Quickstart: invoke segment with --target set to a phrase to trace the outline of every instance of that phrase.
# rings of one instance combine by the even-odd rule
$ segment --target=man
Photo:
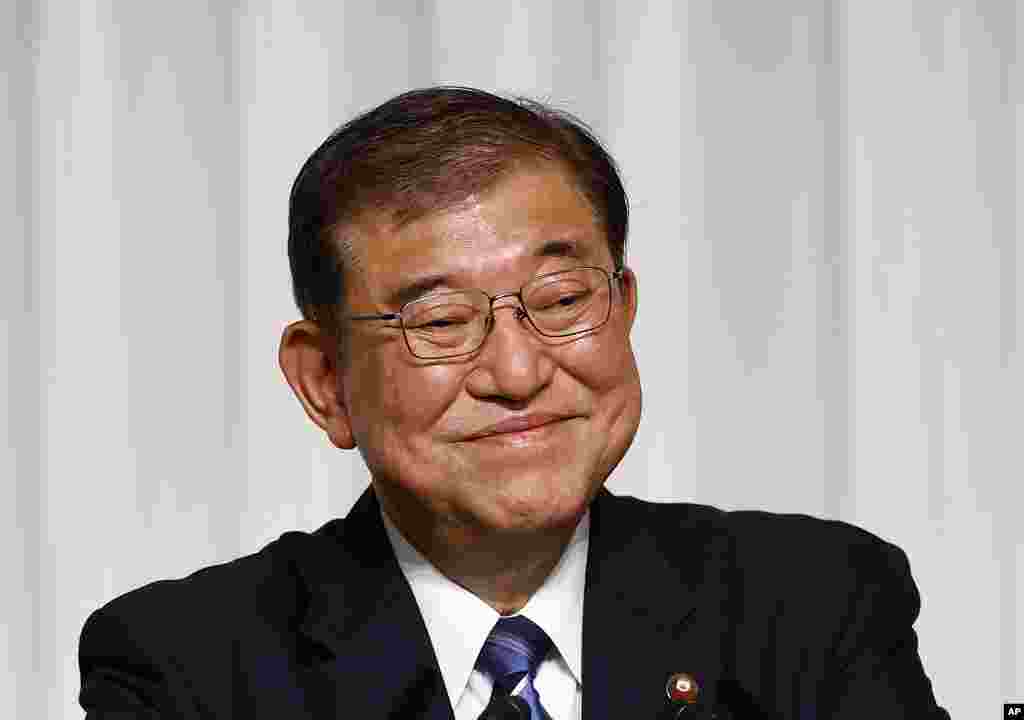
[[[629,335],[637,309],[637,277],[624,263],[628,204],[613,161],[578,121],[539,105],[462,88],[435,88],[401,95],[339,129],[308,160],[291,190],[289,251],[296,298],[304,319],[286,328],[280,348],[280,367],[309,416],[340,449],[359,448],[373,481],[348,516],[311,533],[288,533],[255,555],[128,593],[89,617],[81,639],[82,704],[90,718],[451,718],[512,717],[554,720],[644,718],[944,718],[920,663],[913,627],[920,601],[902,551],[843,522],[617,498],[601,488],[635,437],[642,395]]]

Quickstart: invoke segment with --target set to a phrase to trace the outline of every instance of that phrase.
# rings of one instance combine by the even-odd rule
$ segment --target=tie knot
[[[528,674],[531,680],[535,675],[539,666],[551,647],[552,642],[543,629],[525,617],[521,616],[500,618],[486,640],[481,652],[477,667],[491,676],[494,682],[504,688],[506,692],[511,692],[523,675]]]

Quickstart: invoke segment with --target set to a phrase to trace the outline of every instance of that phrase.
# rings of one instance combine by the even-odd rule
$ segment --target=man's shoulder
[[[866,575],[881,573],[901,575],[908,569],[906,556],[900,548],[863,528],[845,521],[795,513],[783,513],[758,510],[727,510],[708,505],[685,502],[652,502],[622,495],[613,497],[617,512],[634,527],[642,527],[665,540],[662,546],[686,549],[673,541],[680,531],[687,530],[727,538],[735,564],[749,582],[778,583],[778,579],[817,577],[824,579],[853,578],[858,581]]]
[[[250,686],[263,688],[288,676],[290,663],[319,657],[321,650],[302,630],[308,627],[311,606],[323,609],[323,590],[331,588],[342,606],[351,599],[347,593],[364,597],[361,580],[380,556],[357,551],[357,542],[343,520],[333,520],[314,532],[288,532],[253,554],[198,570],[184,577],[153,582],[116,597],[88,616],[81,632],[78,657],[82,681],[80,701],[85,708],[141,706],[180,709],[200,698],[211,716],[230,716],[233,700],[248,696]]]
[[[812,580],[823,589],[826,582],[847,592],[850,586],[862,586],[867,582],[909,575],[907,556],[899,547],[864,528],[846,521],[817,517],[805,514],[744,510],[726,512],[738,563],[765,582],[776,582],[781,578]]]
[[[779,657],[785,653],[823,653],[825,647],[847,648],[857,643],[858,618],[871,617],[882,627],[903,631],[913,623],[920,609],[920,594],[912,578],[906,554],[897,546],[854,524],[802,514],[746,510],[728,511],[710,506],[685,503],[651,503],[631,498],[618,498],[615,504],[622,507],[619,517],[655,536],[656,546],[680,572],[691,572],[694,564],[713,563],[726,556],[726,568],[714,576],[726,582],[718,591],[745,648],[772,647]]]
[[[811,538],[833,544],[853,546],[887,544],[885,540],[863,528],[845,521],[818,517],[806,514],[774,512],[761,510],[727,510],[715,506],[690,502],[657,502],[626,495],[611,495],[610,499],[618,513],[637,519],[656,523],[659,529],[678,527],[700,527],[728,532],[740,541],[751,539],[782,542],[804,541]]]
[[[265,625],[268,631],[278,625],[286,625],[300,614],[303,608],[303,586],[301,566],[309,557],[337,548],[328,538],[336,536],[343,520],[333,520],[315,532],[293,531],[285,533],[256,552],[233,560],[203,567],[183,577],[157,580],[129,591],[112,599],[89,616],[82,631],[82,647],[88,646],[91,637],[98,636],[109,638],[142,632],[158,636],[168,645],[189,642],[189,637],[205,633],[228,639],[251,630],[254,623]]]

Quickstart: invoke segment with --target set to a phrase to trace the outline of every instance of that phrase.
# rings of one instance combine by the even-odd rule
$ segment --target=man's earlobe
[[[283,332],[279,352],[279,364],[286,380],[312,421],[323,429],[332,443],[342,449],[353,449],[355,445],[348,410],[343,399],[341,379],[336,358],[329,348],[325,335],[315,323],[305,320],[292,323]]]

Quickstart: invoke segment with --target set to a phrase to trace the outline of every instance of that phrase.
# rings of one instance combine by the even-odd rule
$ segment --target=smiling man
[[[541,105],[464,88],[434,88],[404,94],[346,124],[325,141],[300,171],[291,194],[289,252],[296,299],[304,318],[286,328],[280,347],[281,370],[310,417],[340,449],[359,449],[373,481],[348,515],[311,533],[288,533],[253,556],[130,592],[90,616],[81,640],[82,703],[90,718],[376,718],[609,720],[623,718],[943,718],[918,657],[914,629],[920,601],[901,550],[849,525],[806,517],[723,511],[686,503],[658,505],[612,495],[602,487],[631,444],[640,420],[642,390],[629,335],[637,312],[637,276],[624,264],[628,205],[614,162],[580,122]]]

